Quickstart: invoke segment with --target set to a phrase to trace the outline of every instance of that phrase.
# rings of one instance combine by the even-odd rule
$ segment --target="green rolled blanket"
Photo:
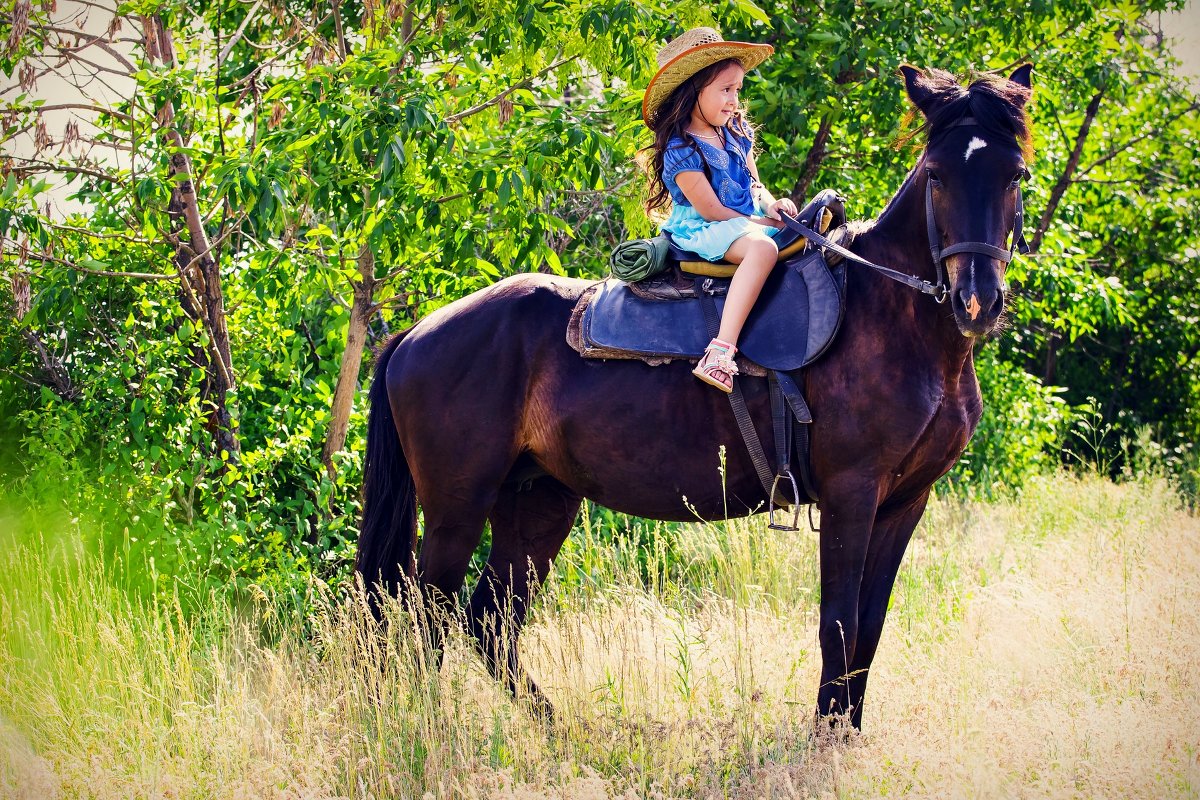
[[[667,264],[668,246],[666,238],[660,235],[649,239],[638,239],[625,242],[615,248],[610,259],[611,272],[617,278],[630,282],[640,281],[664,270]]]

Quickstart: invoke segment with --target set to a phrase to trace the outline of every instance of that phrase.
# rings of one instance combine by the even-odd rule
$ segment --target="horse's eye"
[[[1010,188],[1017,188],[1022,180],[1028,180],[1031,176],[1027,169],[1023,169],[1015,174],[1012,180]]]
[[[926,170],[928,179],[935,185],[941,185],[941,181],[935,172],[931,168]]]

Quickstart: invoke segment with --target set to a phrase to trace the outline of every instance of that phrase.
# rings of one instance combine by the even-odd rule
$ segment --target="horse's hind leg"
[[[517,696],[520,691],[526,691],[538,710],[549,716],[553,709],[537,685],[519,663],[517,643],[530,603],[569,533],[582,499],[554,478],[543,475],[525,489],[509,484],[504,487],[490,515],[493,541],[490,556],[472,596],[468,613],[468,624],[478,643],[491,672]]]
[[[462,587],[474,553],[481,540],[487,513],[486,508],[476,504],[460,504],[451,502],[428,506],[424,510],[425,531],[422,538],[417,564],[417,573],[427,622],[426,633],[434,650],[439,651],[439,664],[441,644],[451,620],[456,615],[458,594]]]
[[[490,458],[460,464],[459,485],[453,484],[451,476],[427,471],[418,487],[418,494],[423,500],[423,531],[417,561],[417,576],[424,613],[424,632],[440,660],[443,639],[449,626],[459,612],[459,593],[462,588],[475,551],[480,543],[489,512],[496,499],[512,456],[497,452]]]

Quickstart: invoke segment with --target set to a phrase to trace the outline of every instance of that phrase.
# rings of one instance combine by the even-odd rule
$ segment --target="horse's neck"
[[[864,258],[934,283],[939,279],[931,256],[927,233],[924,192],[925,179],[920,161],[880,216],[860,229],[851,246],[852,251]],[[904,324],[913,324],[914,330],[902,333],[923,337],[936,337],[946,368],[953,372],[961,371],[970,359],[973,342],[958,330],[948,302],[939,305],[932,297],[863,267],[860,277],[864,291],[872,297],[870,313]]]

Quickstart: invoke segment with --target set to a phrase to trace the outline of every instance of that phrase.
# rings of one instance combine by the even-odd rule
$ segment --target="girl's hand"
[[[769,206],[766,211],[767,216],[777,220],[781,220],[781,212],[794,217],[798,212],[797,206],[790,198],[784,198],[773,201]]]

